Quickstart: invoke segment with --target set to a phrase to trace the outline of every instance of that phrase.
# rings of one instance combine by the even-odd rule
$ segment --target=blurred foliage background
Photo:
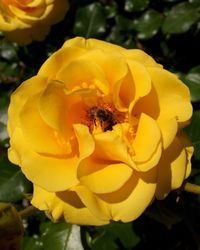
[[[74,0],[70,0],[70,9],[65,18],[61,23],[53,26],[45,41],[41,42],[34,42],[27,46],[20,46],[5,40],[4,35],[0,32],[0,201],[14,204],[16,210],[22,210],[28,206],[32,189],[32,185],[24,176],[19,168],[11,164],[7,158],[7,150],[9,143],[6,127],[7,116],[10,94],[21,82],[37,73],[43,62],[55,51],[60,48],[65,40],[76,36],[91,37],[105,40],[129,48],[138,48],[144,50],[167,69],[178,74],[190,90],[194,112],[191,124],[186,130],[191,137],[196,151],[192,160],[193,169],[188,181],[200,185],[200,0],[190,0],[186,1],[174,0]],[[164,250],[193,250],[200,249],[200,196],[179,190],[172,192],[164,201],[155,201],[140,218],[132,223],[112,223],[111,225],[99,227],[70,225],[62,222],[54,224],[41,212],[36,213],[23,221],[24,229],[24,234],[21,250],[80,250],[84,249],[101,250],[130,249],[141,250],[145,249]]]

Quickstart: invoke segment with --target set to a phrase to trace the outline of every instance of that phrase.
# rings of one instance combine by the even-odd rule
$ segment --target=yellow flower
[[[187,137],[181,130],[188,122],[192,114],[192,110],[188,88],[173,74],[164,69],[145,53],[139,49],[128,50],[109,43],[93,39],[87,39],[78,37],[68,41],[43,64],[37,75],[26,81],[12,94],[9,110],[9,118],[8,129],[10,137],[9,159],[14,163],[21,166],[23,172],[34,185],[32,204],[41,210],[46,210],[55,221],[64,216],[66,221],[71,223],[99,225],[106,224],[113,220],[127,222],[136,219],[155,198],[162,199],[173,189],[179,188],[190,173],[191,167],[190,160],[193,150]]]
[[[12,41],[16,42],[22,45],[28,44],[34,40],[40,41],[44,40],[50,29],[50,25],[57,23],[63,19],[68,9],[68,0],[0,0],[0,31],[3,31],[8,39]]]

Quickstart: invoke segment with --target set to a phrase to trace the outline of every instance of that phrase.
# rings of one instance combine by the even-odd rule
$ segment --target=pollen
[[[113,126],[119,123],[121,123],[125,121],[125,114],[121,112],[120,112],[114,107],[111,104],[100,101],[99,100],[98,104],[88,108],[86,112],[86,121],[87,125],[92,133],[96,134],[97,133],[103,132],[110,131],[113,129]]]

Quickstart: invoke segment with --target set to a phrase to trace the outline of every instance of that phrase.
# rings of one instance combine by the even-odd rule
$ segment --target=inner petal
[[[104,73],[100,67],[96,64],[90,61],[86,60],[77,60],[72,62],[68,65],[60,70],[57,76],[57,77],[60,81],[64,82],[67,87],[68,88],[72,90],[75,88],[85,88],[83,87],[90,88],[94,88],[98,89],[104,94],[108,94],[109,88],[109,86],[104,74]]]

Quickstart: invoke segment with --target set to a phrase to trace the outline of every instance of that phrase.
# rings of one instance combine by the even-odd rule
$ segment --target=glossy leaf
[[[125,10],[128,12],[133,12],[142,11],[148,7],[149,1],[150,0],[126,0],[125,3]]]
[[[155,35],[156,35],[161,26],[163,18],[162,15],[158,12],[152,9],[148,10],[139,18],[134,21],[134,26],[138,33],[137,36],[140,39],[147,39],[151,38]]]
[[[189,87],[191,96],[191,100],[194,102],[200,101],[200,66],[197,66],[189,71],[189,72],[183,79],[187,86]]]
[[[188,134],[192,140],[192,141],[194,148],[194,157],[198,160],[200,160],[200,128],[199,130],[200,122],[200,110],[193,112],[193,116],[191,122],[191,123],[186,129],[186,130]]]
[[[25,177],[21,171],[19,167],[17,167],[10,163],[6,157],[2,157],[0,160],[0,201],[9,202],[16,202],[20,200],[25,196],[23,195],[32,191],[32,185]]]
[[[98,229],[99,235],[94,241],[92,248],[93,249],[100,249],[99,246],[106,247],[103,249],[118,249],[116,246],[116,242],[120,242],[120,243],[124,248],[125,249],[130,249],[134,247],[140,242],[140,238],[139,237],[134,231],[132,223],[124,223],[116,222],[118,223],[114,223],[104,226]]]
[[[34,237],[24,237],[23,239],[22,250],[43,250],[43,244],[41,240],[41,239],[36,236]]]
[[[165,19],[163,23],[162,29],[163,33],[168,34],[176,34],[183,33],[189,30],[192,25],[200,18],[199,8],[197,8],[193,5],[187,2],[186,2],[175,5],[171,10],[170,10]]]
[[[105,16],[103,12],[104,11],[103,7],[98,3],[96,2],[91,4],[84,7],[80,8],[77,10],[75,22],[74,27],[74,31],[75,35],[82,36],[87,37],[85,38],[92,37],[98,37],[104,33],[105,33],[106,27],[105,29],[106,23]]]
[[[48,222],[43,225],[41,229],[42,231],[42,235],[41,240],[42,238],[43,246],[44,250],[77,250],[83,250],[83,249],[80,236],[80,230],[79,226],[67,224],[66,222],[56,223]]]

